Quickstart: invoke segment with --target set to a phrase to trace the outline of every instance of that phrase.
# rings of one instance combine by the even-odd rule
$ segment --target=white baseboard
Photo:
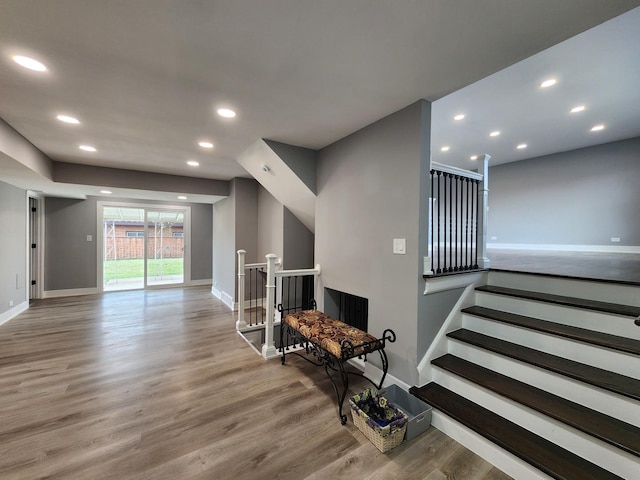
[[[574,245],[552,244],[521,244],[499,243],[488,243],[486,248],[493,249],[516,250],[545,251],[559,251],[582,252],[611,253],[640,253],[640,246],[599,245]]]
[[[27,310],[29,306],[29,300],[22,302],[16,306],[12,307],[8,310],[0,315],[0,326],[7,322],[11,320],[21,313]]]
[[[81,288],[77,289],[72,289],[52,290],[43,292],[43,298],[55,298],[73,296],[88,295],[102,293],[96,288]]]
[[[235,311],[237,307],[236,303],[233,301],[233,297],[227,293],[218,289],[214,286],[212,286],[212,292],[214,296],[220,300],[233,311]]]
[[[374,365],[370,362],[364,362],[363,360],[356,357],[348,360],[348,363],[363,371],[367,377],[377,383],[382,377],[382,370]],[[409,390],[410,386],[401,380],[387,372],[383,386],[383,387],[387,387],[393,384],[397,385],[405,391]]]

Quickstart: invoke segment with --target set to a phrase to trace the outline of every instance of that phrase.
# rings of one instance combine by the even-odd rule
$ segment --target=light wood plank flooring
[[[323,371],[293,356],[283,368],[278,360],[265,362],[235,333],[233,315],[204,287],[196,288],[122,292],[36,301],[29,310],[0,328],[0,479],[13,479],[259,479],[503,479],[510,478],[432,427],[417,439],[383,455],[349,422],[345,427],[339,424],[332,388]],[[360,390],[366,385],[360,382],[353,389]]]

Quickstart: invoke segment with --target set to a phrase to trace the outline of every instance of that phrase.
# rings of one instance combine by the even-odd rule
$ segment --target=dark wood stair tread
[[[609,313],[637,318],[640,317],[640,307],[611,303],[558,295],[510,288],[490,285],[476,287],[477,291],[539,301],[602,312]]]
[[[606,470],[519,426],[435,383],[430,383],[422,387],[412,387],[409,392],[481,435],[550,476],[557,479],[601,480],[621,478]]]
[[[640,400],[640,380],[560,357],[465,329],[460,329],[446,334],[450,338],[455,339],[514,359],[526,363],[551,371],[636,400]]]
[[[450,354],[446,354],[433,360],[432,364],[489,390],[573,427],[614,446],[640,457],[640,428],[588,408],[491,370]]]
[[[604,333],[582,328],[534,318],[488,308],[480,306],[472,306],[462,310],[461,312],[521,327],[555,335],[603,347],[637,355],[640,355],[640,341],[628,338]]]

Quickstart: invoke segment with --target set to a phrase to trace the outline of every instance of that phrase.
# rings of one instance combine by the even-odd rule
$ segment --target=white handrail
[[[245,269],[256,268],[262,267],[266,267],[267,265],[267,263],[250,263],[244,265]]]
[[[477,180],[483,180],[483,174],[464,169],[457,167],[447,165],[436,162],[432,162],[431,165],[432,169],[460,176]]]
[[[284,270],[280,270],[275,272],[275,276],[278,277],[298,276],[303,275],[313,275],[318,276],[321,272],[319,263],[315,268],[311,269],[302,269]]]

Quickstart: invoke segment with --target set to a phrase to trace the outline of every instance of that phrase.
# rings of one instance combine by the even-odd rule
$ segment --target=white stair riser
[[[462,323],[464,328],[513,343],[592,366],[638,379],[640,379],[640,356],[629,354],[568,339],[554,335],[543,333],[509,324],[467,314],[463,314]]]
[[[624,305],[640,306],[640,287],[618,283],[598,282],[538,275],[516,274],[504,272],[490,271],[489,276],[489,285],[540,292],[619,304]]]
[[[492,370],[585,406],[634,425],[640,425],[640,403],[631,399],[552,372],[547,371],[458,341],[451,340],[447,343],[449,353]]]
[[[466,447],[495,466],[503,472],[515,479],[538,480],[553,480],[552,478],[514,455],[499,447],[489,440],[461,424],[438,410],[434,409],[432,413],[432,425],[439,430]]]
[[[624,478],[631,478],[638,472],[638,458],[611,445],[526,407],[480,387],[466,380],[435,367],[434,371],[435,375],[434,380],[439,384],[473,402],[485,407],[500,416],[592,462]]]
[[[614,315],[588,310],[540,302],[519,298],[480,292],[476,292],[476,305],[526,316],[547,320],[609,334],[640,340],[640,328],[634,324],[634,318]]]

